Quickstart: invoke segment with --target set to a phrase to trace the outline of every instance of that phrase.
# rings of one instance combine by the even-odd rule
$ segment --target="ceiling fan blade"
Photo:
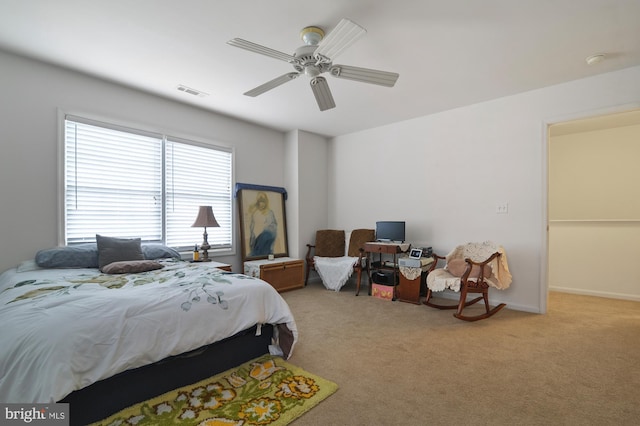
[[[257,53],[287,62],[291,63],[295,63],[296,61],[295,57],[291,55],[254,43],[243,39],[238,38],[234,38],[226,43],[232,46],[241,48],[252,52]]]
[[[330,73],[335,77],[373,84],[389,87],[393,87],[399,77],[399,74],[390,72],[350,66],[340,65],[335,65],[330,68]]]
[[[295,72],[291,72],[283,75],[272,80],[259,86],[244,93],[245,96],[255,97],[264,93],[270,90],[294,79],[298,77],[299,73]]]
[[[344,50],[355,42],[359,38],[365,34],[367,30],[350,20],[345,18],[341,20],[335,28],[321,40],[314,52],[314,57],[320,62],[330,63]]]
[[[324,77],[316,77],[310,80],[311,87],[316,99],[320,111],[324,111],[328,109],[334,108],[336,106],[332,95],[327,82]]]

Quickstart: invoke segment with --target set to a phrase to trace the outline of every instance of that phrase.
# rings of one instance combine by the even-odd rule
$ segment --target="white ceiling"
[[[640,65],[640,0],[367,0],[325,0],[313,2],[294,0],[0,0],[0,48],[54,63],[217,112],[282,130],[300,129],[328,136],[335,136],[615,70]],[[303,27],[317,25],[329,31],[345,16],[366,28],[367,33],[333,62],[400,73],[400,78],[393,89],[326,76],[338,107],[320,113],[306,77],[299,78],[253,99],[242,93],[293,69],[288,63],[226,45],[227,41],[237,36],[289,54],[303,44],[298,34]],[[195,97],[175,89],[180,84],[208,93],[208,97]],[[596,65],[587,65],[584,58],[595,53],[605,53],[608,59]]]

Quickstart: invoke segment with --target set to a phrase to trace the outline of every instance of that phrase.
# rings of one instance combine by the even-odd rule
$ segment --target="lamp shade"
[[[200,206],[199,209],[198,215],[195,221],[191,227],[218,227],[220,226],[215,218],[213,211],[211,206]]]

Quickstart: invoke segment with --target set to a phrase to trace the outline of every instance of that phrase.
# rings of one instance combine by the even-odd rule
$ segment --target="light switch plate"
[[[508,214],[508,203],[501,203],[496,206],[496,213],[499,214]]]

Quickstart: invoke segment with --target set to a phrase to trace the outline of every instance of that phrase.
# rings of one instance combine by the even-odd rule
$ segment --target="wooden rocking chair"
[[[490,317],[507,305],[503,303],[491,308],[489,304],[488,295],[489,287],[501,289],[509,288],[512,278],[507,265],[506,256],[503,248],[490,242],[483,243],[469,243],[457,247],[445,257],[433,254],[435,261],[427,277],[427,296],[423,304],[440,309],[456,309],[454,317],[467,321],[476,321]],[[461,293],[457,304],[444,305],[432,301],[433,292],[441,291],[448,289]],[[467,315],[463,314],[463,309],[480,301],[484,300],[485,312],[477,315]],[[443,268],[436,268],[439,260],[445,260],[447,265]],[[466,300],[469,293],[481,295],[469,301]]]

